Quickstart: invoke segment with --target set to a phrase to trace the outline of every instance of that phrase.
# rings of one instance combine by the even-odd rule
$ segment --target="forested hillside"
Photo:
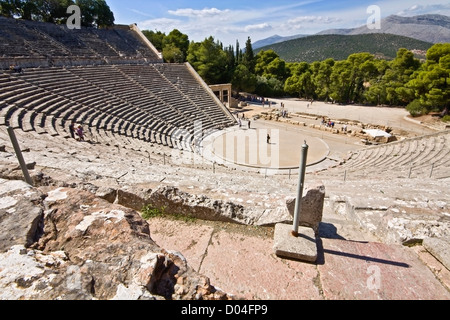
[[[236,47],[231,46],[224,48],[221,42],[211,37],[201,42],[189,42],[188,38],[176,29],[168,35],[147,31],[147,36],[162,49],[166,60],[171,60],[177,51],[178,62],[188,61],[208,84],[232,82],[234,91],[239,92],[243,91],[266,97],[283,96],[289,95],[295,97],[341,103],[354,103],[376,105],[406,106],[412,115],[419,115],[434,111],[447,113],[450,106],[450,43],[433,44],[402,37],[376,34],[359,36],[324,36],[311,38],[318,39],[319,46],[315,46],[310,37],[283,43],[285,44],[303,43],[304,49],[314,53],[325,50],[316,56],[311,55],[306,61],[287,62],[278,52],[270,49],[254,51],[249,37],[243,51],[237,41]],[[377,50],[373,53],[369,51],[357,51],[364,47],[376,46]],[[349,50],[338,58],[333,58],[333,52],[340,50]],[[342,42],[337,39],[353,39],[350,43]],[[290,44],[290,50],[295,52],[295,47]],[[418,59],[418,51],[423,51]]]
[[[258,49],[258,51],[273,50],[284,60],[288,62],[306,62],[311,63],[315,61],[321,61],[330,58],[337,60],[344,60],[351,54],[362,52],[368,52],[382,59],[391,60],[395,58],[397,51],[401,48],[405,48],[409,50],[417,50],[425,52],[434,44],[406,37],[388,34],[365,34],[363,35],[321,35],[306,37],[275,44]],[[418,58],[425,58],[425,55],[417,55]]]

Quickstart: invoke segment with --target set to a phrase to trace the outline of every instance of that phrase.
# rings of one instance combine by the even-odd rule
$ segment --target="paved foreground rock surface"
[[[391,245],[375,242],[322,238],[319,242],[319,257],[317,263],[311,264],[277,257],[273,251],[273,233],[271,229],[251,229],[225,225],[202,224],[163,219],[159,218],[150,220],[151,230],[154,240],[166,247],[183,252],[189,264],[195,269],[209,277],[213,283],[225,291],[245,299],[268,300],[435,300],[450,300],[450,272],[426,250],[421,246],[410,248],[399,245]],[[196,240],[191,238],[190,234],[197,234]]]

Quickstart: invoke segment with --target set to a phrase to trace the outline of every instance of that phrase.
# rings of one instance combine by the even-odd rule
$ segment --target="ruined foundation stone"
[[[305,189],[304,195],[302,199],[301,209],[300,216],[300,226],[312,228],[317,234],[319,229],[320,223],[322,222],[324,205],[325,197],[325,185],[318,184]],[[287,207],[291,216],[294,217],[295,213],[296,199],[289,196],[286,201]]]

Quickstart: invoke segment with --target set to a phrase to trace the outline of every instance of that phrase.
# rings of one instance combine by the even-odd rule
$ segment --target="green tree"
[[[257,76],[257,79],[256,88],[254,92],[258,95],[265,97],[279,97],[284,95],[285,94],[284,89],[284,83],[281,81],[275,78],[268,78],[260,76]]]
[[[384,60],[375,60],[374,62],[377,70],[377,74],[369,80],[370,83],[368,88],[365,93],[365,98],[368,103],[375,105],[379,105],[388,103],[387,96],[387,87],[386,80],[384,77],[389,67],[388,61]]]
[[[316,95],[318,99],[328,101],[330,93],[331,80],[330,80],[333,69],[335,62],[332,58],[313,64],[313,71],[314,69],[313,78],[313,82],[316,89]]]
[[[424,115],[428,113],[428,112],[427,108],[423,106],[419,100],[415,100],[409,104],[406,108],[407,111],[414,117],[416,117]]]
[[[236,42],[236,50],[235,57],[236,61],[236,66],[242,63],[243,59],[243,53],[240,47],[240,44],[238,40]]]
[[[347,103],[352,99],[350,98],[353,85],[354,85],[351,79],[352,77],[352,67],[351,63],[347,60],[337,61],[333,67],[332,72],[330,76],[330,98],[335,101],[339,103]]]
[[[67,8],[74,3],[72,0],[37,0],[32,2],[35,2],[34,9],[35,7],[33,15],[34,20],[51,23],[61,24],[67,22]]]
[[[224,82],[228,83],[232,80],[234,72],[236,68],[236,59],[235,54],[234,47],[230,45],[229,47],[224,49],[224,51],[226,55],[226,74],[224,74]]]
[[[243,55],[242,63],[244,64],[251,73],[255,73],[255,63],[256,65],[255,57],[252,45],[252,42],[250,37],[248,37],[248,39],[246,43],[245,53]]]
[[[368,100],[373,101],[378,93],[378,104],[401,105],[405,106],[414,99],[413,91],[405,86],[411,79],[411,77],[420,66],[420,61],[414,57],[414,54],[408,50],[403,48],[398,50],[396,58],[388,64],[387,68],[383,71],[383,75],[379,81],[370,81],[375,83],[374,87],[369,89],[367,96]]]
[[[265,73],[263,74],[266,78],[270,79],[272,78],[276,79],[280,81],[284,81],[286,78],[286,65],[285,61],[280,58],[276,58],[271,62],[267,65]]]
[[[223,51],[221,43],[216,41],[212,36],[200,43],[192,42],[189,47],[187,60],[194,68],[204,80],[207,84],[215,84],[224,82],[224,76],[226,76],[227,64],[227,54]]]
[[[285,84],[284,88],[285,92],[291,95],[299,97],[301,94],[302,89],[302,85],[300,79],[301,78],[297,75],[292,75],[292,76],[288,78],[285,82]]]
[[[285,82],[284,90],[289,94],[297,96],[302,98],[306,98],[310,99],[315,97],[315,87],[313,81],[311,67],[307,62],[303,62],[299,63],[290,64],[288,67],[292,75]]]
[[[114,25],[115,20],[114,15],[107,4],[105,0],[76,0],[75,4],[79,6],[81,11],[81,22],[82,26],[87,27],[96,27],[101,28],[110,26]]]
[[[374,61],[374,56],[369,53],[357,53],[349,56],[347,60],[338,62],[334,65],[332,73],[330,77],[331,78],[330,87],[330,97],[340,103],[353,103],[362,102],[364,99],[364,94],[370,79],[373,78],[377,71],[376,64]]]
[[[181,63],[186,61],[186,59],[190,43],[187,35],[182,33],[179,30],[175,29],[170,32],[167,36],[162,39],[163,53],[164,58],[169,62],[176,62]],[[165,52],[171,56],[166,56]]]
[[[286,62],[279,57],[273,50],[266,50],[268,51],[261,50],[255,58],[255,73],[257,76],[261,76],[269,79],[274,78],[279,80],[283,82],[286,80],[287,71]]]
[[[237,66],[233,76],[232,83],[233,86],[236,91],[240,92],[244,91],[249,93],[253,93],[255,91],[257,84],[257,78],[253,73],[248,70],[247,66],[243,64],[241,64]]]
[[[107,4],[105,0],[76,0],[75,2],[71,0],[2,0],[0,3],[0,13],[4,16],[36,21],[56,23],[63,23],[68,19],[67,9],[70,5],[75,4],[79,6],[81,10],[82,18],[81,24],[85,27],[105,27],[114,25],[114,15]]]
[[[164,39],[166,36],[166,34],[160,31],[143,30],[142,32],[147,38],[155,47],[158,51],[162,52],[163,50],[163,43]]]
[[[37,1],[23,0],[2,0],[0,3],[0,14],[7,17],[12,18],[18,18],[28,20],[32,20],[33,15],[37,12]]]
[[[406,85],[415,91],[415,95],[422,106],[426,107],[428,111],[441,111],[448,110],[450,106],[450,85],[449,81],[450,75],[450,43],[446,43],[442,44],[437,44],[430,48],[427,54],[427,60],[423,65],[421,69],[415,73],[412,80]]]
[[[185,55],[180,48],[173,44],[166,44],[164,47],[162,52],[163,56],[165,62],[170,63],[181,63],[185,62]]]
[[[262,50],[256,55],[255,60],[255,74],[259,76],[263,76],[267,71],[267,66],[273,61],[278,58],[279,58],[279,56],[275,51],[271,50]]]

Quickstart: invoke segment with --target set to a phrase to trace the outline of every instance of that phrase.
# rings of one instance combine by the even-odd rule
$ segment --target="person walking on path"
[[[270,134],[267,134],[267,144],[270,144],[271,139]]]

